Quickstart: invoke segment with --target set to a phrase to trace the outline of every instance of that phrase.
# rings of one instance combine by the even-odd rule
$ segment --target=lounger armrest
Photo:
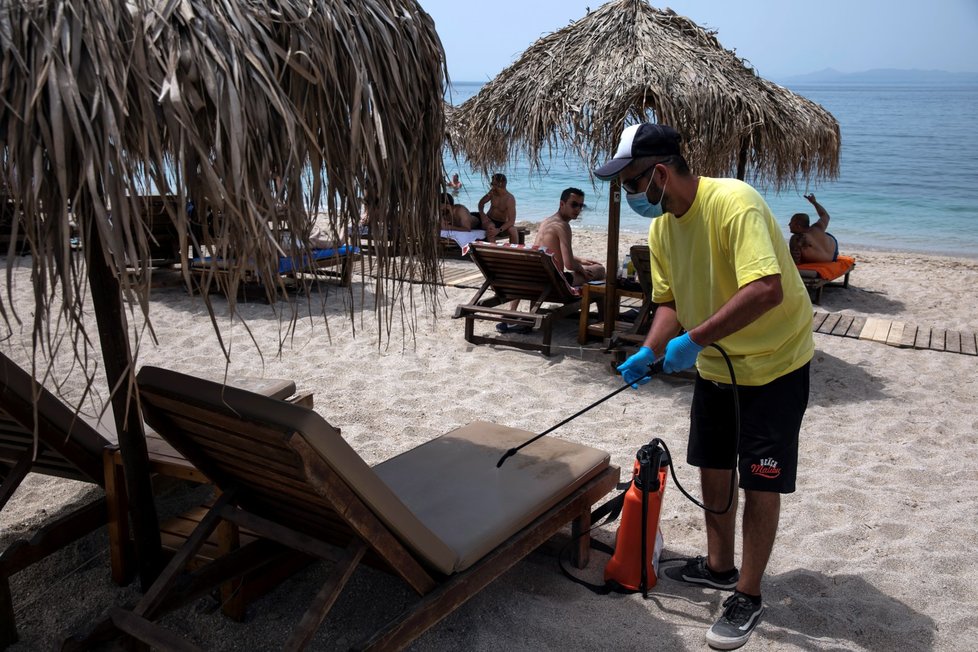
[[[284,400],[295,405],[309,409],[314,409],[314,392],[311,390],[302,390],[304,391],[299,391]]]

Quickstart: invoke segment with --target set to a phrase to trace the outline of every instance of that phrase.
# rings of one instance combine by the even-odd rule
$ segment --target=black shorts
[[[697,376],[692,403],[687,462],[694,466],[719,469],[733,469],[736,459],[740,477],[739,486],[744,489],[782,493],[791,493],[795,490],[800,426],[808,403],[810,362],[802,367],[763,386],[738,386],[737,391],[740,406],[741,424],[739,451],[734,450],[735,437],[733,392],[730,385],[710,381]]]

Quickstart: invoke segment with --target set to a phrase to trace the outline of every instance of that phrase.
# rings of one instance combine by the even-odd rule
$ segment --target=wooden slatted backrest
[[[509,299],[539,299],[543,294],[543,300],[560,303],[567,303],[579,299],[579,294],[567,282],[562,273],[556,268],[551,254],[540,249],[476,242],[469,247],[469,254],[483,273],[495,292]]]
[[[203,401],[196,403],[146,382],[138,381],[145,421],[221,489],[237,488],[240,503],[248,509],[262,515],[276,514],[281,523],[303,531],[313,529],[322,532],[337,526],[341,519],[335,516],[335,508],[314,490],[307,480],[302,459],[287,443],[295,430],[244,417],[235,413],[231,406]]]
[[[165,369],[146,366],[136,375],[145,421],[221,489],[235,489],[235,502],[247,511],[300,532],[331,541],[343,541],[353,529],[378,552],[382,541],[402,541],[435,566],[453,567],[453,551],[423,524],[343,439],[337,431],[313,410]],[[390,560],[404,548],[397,544],[387,545],[385,558]],[[402,573],[405,563],[394,563]]]
[[[651,268],[650,251],[648,245],[633,245],[630,249],[630,257],[635,268],[637,277],[647,300],[651,301],[652,293]]]
[[[37,456],[30,469],[35,472],[104,485],[102,450],[111,443],[106,433],[99,432],[69,407],[43,387],[37,384],[29,374],[0,352],[0,466],[11,467],[27,452],[33,450],[36,430],[39,444]],[[37,405],[34,410],[35,392]]]

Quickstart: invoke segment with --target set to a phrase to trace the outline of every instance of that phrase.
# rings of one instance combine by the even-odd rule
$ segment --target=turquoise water
[[[842,137],[839,179],[814,185],[801,184],[779,194],[763,187],[757,187],[785,227],[793,212],[814,212],[802,195],[813,191],[831,216],[830,230],[839,240],[842,251],[849,247],[933,253],[978,258],[978,87],[906,85],[820,85],[791,85],[791,90],[823,106],[839,120]],[[517,199],[518,220],[538,221],[556,211],[560,192],[570,185],[585,190],[587,207],[577,228],[605,230],[607,222],[607,185],[599,182],[594,187],[580,159],[558,155],[544,161],[544,170],[531,176],[526,161],[518,160],[501,170],[508,176],[508,187]],[[489,184],[462,160],[456,162],[446,155],[445,166],[448,173],[458,172],[464,185],[457,200],[474,210]],[[648,222],[622,207],[621,231],[645,234]],[[457,105],[477,92],[481,83],[455,83],[450,101]]]

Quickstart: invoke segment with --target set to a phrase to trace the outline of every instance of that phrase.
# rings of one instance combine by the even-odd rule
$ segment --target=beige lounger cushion
[[[452,571],[461,571],[473,564],[608,466],[610,457],[605,451],[547,436],[524,448],[497,469],[496,464],[505,452],[532,437],[534,433],[485,422],[474,422],[377,465],[374,470],[424,524],[453,550],[457,559]]]

